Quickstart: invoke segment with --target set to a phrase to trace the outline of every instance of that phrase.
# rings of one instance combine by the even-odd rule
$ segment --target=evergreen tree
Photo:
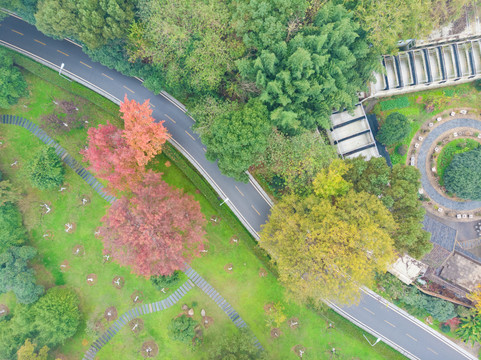
[[[17,103],[20,97],[27,95],[27,84],[21,72],[13,64],[13,59],[10,53],[4,49],[0,49],[0,108],[6,109]]]
[[[62,184],[64,180],[65,169],[60,159],[56,153],[54,148],[50,146],[45,146],[34,156],[27,166],[28,167],[29,177],[32,185],[42,190],[52,189]]]
[[[410,132],[410,128],[409,121],[405,115],[396,112],[388,115],[385,121],[381,127],[376,139],[384,145],[389,146],[393,145],[403,140],[408,136]]]
[[[455,194],[462,199],[473,200],[481,200],[481,171],[480,167],[481,161],[481,147],[462,153],[456,154],[447,168],[444,173],[444,183],[447,191]]]

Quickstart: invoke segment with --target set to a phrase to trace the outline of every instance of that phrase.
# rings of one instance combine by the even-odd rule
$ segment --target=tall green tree
[[[269,136],[266,151],[261,154],[259,161],[260,165],[257,170],[271,183],[278,181],[282,182],[279,186],[288,191],[301,195],[310,193],[312,190],[312,182],[317,173],[323,168],[327,167],[333,159],[337,157],[335,149],[319,133],[307,131],[295,136],[290,137],[284,135],[275,129]]]
[[[378,57],[372,53],[365,35],[357,23],[342,5],[333,5],[330,1],[320,9],[311,25],[304,28],[291,39],[279,42],[268,49],[262,49],[254,59],[246,58],[237,62],[239,71],[245,78],[253,80],[261,91],[260,98],[269,108],[272,123],[285,133],[291,135],[301,132],[305,129],[314,129],[317,125],[327,129],[330,125],[329,118],[334,109],[352,108],[358,101],[358,93],[372,77],[372,72],[380,66]]]
[[[244,43],[247,47],[260,50],[264,49],[268,49],[280,42],[285,41],[292,37],[300,28],[307,6],[308,2],[304,0],[240,0],[235,3],[235,11],[233,15],[233,26],[238,36],[242,37]]]
[[[373,284],[375,272],[384,271],[393,259],[393,241],[390,235],[395,229],[395,224],[389,212],[375,196],[362,192],[358,193],[351,189],[352,185],[341,178],[348,168],[341,161],[337,160],[332,162],[328,169],[322,170],[314,182],[314,194],[303,198],[293,195],[284,196],[272,209],[268,223],[262,227],[260,244],[271,256],[278,268],[280,280],[296,299],[302,302],[310,302],[321,303],[325,298],[342,303],[347,303],[357,299],[359,295],[359,286]]]
[[[28,338],[19,350],[18,349],[17,356],[18,356],[17,360],[47,360],[47,359],[49,348],[45,346],[37,351],[36,350],[36,344],[32,343]]]
[[[52,189],[62,184],[64,180],[65,169],[60,159],[56,153],[54,148],[50,146],[44,146],[30,161],[27,166],[28,176],[33,186],[43,190]]]
[[[0,108],[7,109],[18,102],[19,98],[27,94],[27,84],[21,72],[14,66],[11,54],[4,49],[0,49]]]
[[[448,191],[463,199],[472,200],[481,200],[481,170],[478,165],[481,164],[481,147],[463,153],[455,154],[451,162],[444,172],[444,183],[447,191]]]
[[[213,347],[209,349],[210,356],[208,357],[212,360],[261,360],[266,359],[265,352],[260,351],[254,344],[254,335],[244,328],[239,330],[237,333],[226,336],[220,336],[215,340],[217,340]]]
[[[62,344],[76,333],[80,322],[79,299],[75,292],[69,289],[61,287],[55,287],[49,289],[46,293],[32,308],[34,320],[33,326],[34,326],[35,339],[40,346],[46,345],[52,347]]]
[[[390,146],[396,144],[404,139],[409,136],[410,130],[410,126],[409,121],[405,115],[396,112],[388,115],[383,123],[377,136],[377,140],[384,145]]]
[[[0,254],[0,293],[4,293],[11,291],[15,294],[18,302],[24,304],[29,304],[35,302],[43,292],[43,286],[37,285],[34,270],[28,267],[28,261],[32,259],[37,253],[36,249],[32,247],[26,246],[18,247],[14,246]]]
[[[268,113],[266,107],[257,100],[252,100],[239,110],[226,113],[216,118],[208,130],[201,135],[202,141],[207,147],[206,158],[211,161],[218,160],[218,164],[219,168],[223,174],[233,177],[238,180],[247,182],[248,178],[245,172],[249,167],[255,163],[258,158],[264,151],[267,145],[267,138],[271,130],[268,119]]]

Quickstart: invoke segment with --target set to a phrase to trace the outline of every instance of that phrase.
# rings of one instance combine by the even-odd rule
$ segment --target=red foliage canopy
[[[122,130],[111,124],[101,125],[97,128],[89,128],[88,133],[89,143],[89,147],[81,152],[85,161],[89,161],[90,165],[89,169],[92,170],[101,178],[109,181],[109,191],[121,190],[126,190],[141,179],[145,171],[143,166],[139,166],[135,160],[135,151],[129,147],[125,139],[122,135]]]
[[[168,275],[175,271],[183,268],[185,262],[189,262],[195,256],[199,256],[203,247],[205,218],[201,212],[199,203],[190,195],[183,194],[181,190],[173,188],[161,180],[161,175],[149,171],[142,182],[138,183],[136,187],[131,189],[134,195],[130,198],[123,197],[115,202],[109,210],[108,214],[102,219],[103,225],[99,230],[103,240],[105,252],[111,254],[116,261],[122,265],[132,266],[134,273],[148,277],[155,275]]]
[[[126,94],[124,100],[120,105],[120,111],[124,120],[124,129],[123,134],[130,148],[134,150],[136,160],[139,166],[144,166],[156,155],[161,152],[163,144],[167,141],[170,136],[164,126],[162,121],[156,123],[154,118],[151,116],[152,112],[148,99],[142,105],[134,100],[128,100]]]

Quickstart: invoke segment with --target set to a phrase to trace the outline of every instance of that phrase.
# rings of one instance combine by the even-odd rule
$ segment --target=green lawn
[[[472,108],[481,102],[481,93],[475,88],[474,83],[466,83],[458,85],[444,88],[423,91],[386,98],[382,98],[377,102],[372,111],[376,115],[381,126],[386,117],[391,113],[398,112],[405,115],[411,122],[411,131],[409,137],[403,141],[388,148],[392,163],[406,163],[407,154],[403,155],[398,154],[397,150],[402,144],[409,145],[412,139],[423,123],[440,113],[449,109],[463,107]]]
[[[166,147],[168,157],[162,153],[150,164],[156,171],[163,172],[165,181],[190,193],[198,200],[207,219],[214,215],[220,217],[219,224],[207,224],[208,253],[193,262],[192,266],[224,296],[240,314],[259,339],[272,359],[297,359],[291,350],[298,343],[308,348],[304,358],[329,358],[328,348],[336,347],[345,358],[398,359],[404,358],[386,345],[380,344],[373,348],[364,340],[362,331],[331,311],[316,312],[289,299],[271,271],[264,277],[259,277],[259,268],[273,268],[254,241],[226,207],[219,207],[216,194],[196,172],[170,147]],[[114,263],[103,263],[101,242],[93,235],[108,205],[74,172],[67,168],[66,179],[70,190],[65,194],[57,190],[41,191],[31,188],[26,179],[23,167],[42,144],[26,130],[18,127],[1,125],[0,132],[7,144],[2,153],[0,168],[25,194],[20,204],[30,236],[29,242],[40,250],[34,264],[40,282],[46,286],[67,285],[76,290],[81,299],[82,325],[76,335],[58,350],[69,359],[79,359],[94,339],[85,332],[85,321],[99,320],[108,306],[115,306],[120,314],[134,306],[130,297],[134,291],[143,291],[144,303],[158,301],[167,296],[154,289],[148,280],[131,274],[129,268],[122,268]],[[138,358],[142,341],[153,339],[162,347],[157,359],[183,358],[196,359],[205,358],[218,337],[236,330],[227,316],[199,289],[193,289],[178,305],[166,311],[143,316],[146,328],[137,336],[124,328],[98,355],[98,359],[118,359],[120,354],[124,359]],[[214,318],[214,325],[205,331],[204,344],[194,350],[168,338],[166,327],[171,319],[181,312],[180,307],[184,302],[188,304],[197,303],[195,307],[197,315],[202,307]],[[25,71],[32,95],[6,113],[22,115],[37,123],[53,107],[52,98],[69,98],[76,96]],[[281,327],[282,335],[277,339],[271,338],[263,306],[269,302],[282,303],[286,317],[299,317],[300,328],[292,331],[284,322]],[[78,150],[85,144],[86,130],[55,136],[59,143],[79,160]],[[92,104],[88,104],[83,111],[92,118],[91,126],[108,121],[119,122],[118,116],[110,111],[106,112]],[[125,277],[125,286],[119,290],[112,285],[113,276]],[[15,305],[11,294],[0,295],[0,303],[5,303],[12,309]],[[51,202],[52,212],[42,218],[40,205],[44,202]],[[66,222],[73,222],[78,226],[73,234],[67,234],[63,229]],[[85,247],[84,257],[74,257],[73,248],[78,244]],[[98,276],[97,283],[90,287],[85,279],[92,272]],[[65,272],[60,272],[60,265],[66,259],[71,269]],[[55,82],[48,71],[37,71],[42,77]],[[90,204],[82,207],[81,198],[86,195],[92,200]],[[229,263],[233,263],[234,273],[227,273],[223,267]],[[238,245],[230,244],[229,240],[236,234],[240,240]],[[54,234],[53,240],[42,237],[48,230]],[[17,169],[9,165],[16,158],[20,165]],[[335,329],[327,330],[327,322],[335,323]]]
[[[439,182],[442,187],[444,184],[444,172],[451,162],[454,156],[454,155],[472,150],[478,147],[479,143],[472,139],[457,139],[446,144],[443,148],[437,159],[437,173],[439,176]]]

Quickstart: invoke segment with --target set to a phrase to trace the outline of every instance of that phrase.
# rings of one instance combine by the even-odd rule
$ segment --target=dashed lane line
[[[251,206],[254,210],[259,216],[261,215],[257,209],[251,204]]]
[[[186,134],[188,134],[192,139],[193,140],[195,141],[196,139],[186,130],[185,129]]]
[[[70,55],[57,49],[57,53],[58,52],[68,57]]]
[[[363,307],[364,310],[372,314],[373,315],[375,315],[375,313],[369,309],[365,307]]]
[[[244,197],[244,195],[240,189],[236,186],[235,187],[240,194]]]
[[[111,80],[113,80],[113,78],[109,76],[104,73],[101,73],[101,75]]]
[[[92,69],[92,66],[89,65],[81,61],[80,62],[81,64],[91,69]]]
[[[409,334],[407,332],[406,335],[407,336],[413,340],[417,342],[418,340]]]
[[[166,117],[174,123],[176,123],[176,121],[169,116],[170,115],[164,114]]]
[[[436,355],[439,355],[437,352],[432,349],[428,347],[427,348],[427,349]]]
[[[395,325],[386,320],[383,321],[385,322],[391,326],[393,327],[397,327]]]
[[[208,151],[205,149],[207,148],[202,147],[204,148],[202,148],[204,152]]]
[[[123,87],[132,93],[136,93],[135,92],[124,85],[123,86]]]
[[[44,46],[46,46],[46,44],[36,39],[34,39],[34,41]]]
[[[20,32],[13,29],[11,29],[11,31],[16,33],[22,36],[24,35],[24,34]]]

